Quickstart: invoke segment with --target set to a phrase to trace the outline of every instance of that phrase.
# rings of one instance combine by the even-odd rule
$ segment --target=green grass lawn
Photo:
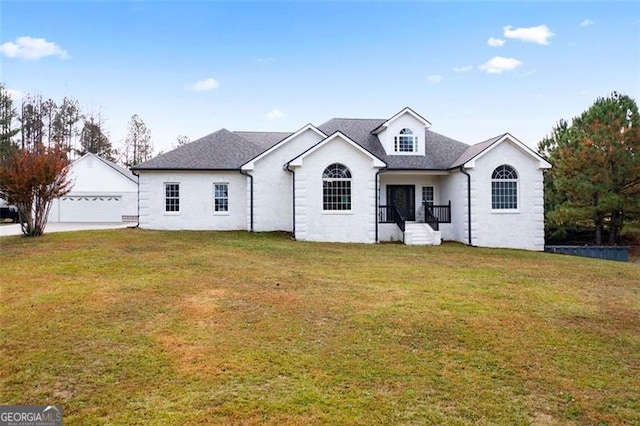
[[[291,241],[286,235],[201,232],[160,232],[127,229],[121,230],[50,234],[40,238],[5,237],[0,239],[2,261],[0,319],[0,404],[63,404],[65,424],[431,424],[640,424],[640,265],[522,251],[472,248],[457,244],[429,247],[306,243]]]

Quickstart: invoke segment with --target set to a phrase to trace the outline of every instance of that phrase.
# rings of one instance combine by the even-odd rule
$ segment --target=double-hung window
[[[518,176],[516,170],[510,166],[506,165],[501,165],[494,170],[492,174],[491,187],[491,194],[492,210],[516,210],[518,207]]]
[[[347,167],[338,163],[334,163],[326,168],[323,173],[323,211],[351,211],[351,173]]]
[[[422,201],[423,205],[433,205],[434,203],[434,187],[432,186],[423,186],[422,189]]]
[[[228,183],[214,183],[213,189],[214,213],[224,213],[229,211]]]
[[[165,183],[165,212],[170,213],[176,213],[180,211],[180,183]]]

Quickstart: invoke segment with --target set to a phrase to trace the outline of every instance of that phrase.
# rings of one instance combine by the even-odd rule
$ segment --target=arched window
[[[506,165],[501,165],[493,171],[491,183],[492,193],[492,209],[499,210],[504,210],[509,209],[513,210],[518,208],[518,176],[516,170],[510,166]]]
[[[403,128],[398,135],[394,137],[394,148],[395,152],[416,152],[417,150],[418,139],[417,136],[414,136],[412,130],[408,128]]]
[[[327,167],[323,173],[323,210],[330,211],[340,211],[351,210],[351,173],[347,167],[338,163],[334,163]]]

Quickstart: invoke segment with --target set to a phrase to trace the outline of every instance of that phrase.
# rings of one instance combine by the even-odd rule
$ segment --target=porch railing
[[[437,220],[438,223],[451,223],[451,201],[446,205],[432,205],[428,203],[423,203],[425,214],[425,222],[430,224],[430,220],[433,221]]]
[[[430,206],[426,206],[425,211],[425,223],[426,223],[435,231],[439,231],[439,219],[433,214],[431,208],[430,210]]]
[[[405,230],[405,220],[401,214],[395,206],[379,205],[379,223],[396,223],[399,228],[404,232]]]
[[[430,225],[433,230],[438,231],[440,223],[451,223],[451,201],[446,205],[434,205],[426,203],[423,203],[424,211],[424,222]],[[399,211],[396,206],[390,205],[379,205],[379,223],[396,223],[403,232],[405,231],[405,224],[406,220]]]

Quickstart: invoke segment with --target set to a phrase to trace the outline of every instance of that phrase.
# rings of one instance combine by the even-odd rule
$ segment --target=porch
[[[401,241],[406,244],[439,245],[443,235],[447,239],[452,238],[452,218],[451,207],[452,191],[456,190],[450,186],[449,172],[443,171],[425,171],[408,170],[404,171],[387,171],[380,176],[378,199],[378,215],[379,241]]]
[[[435,205],[425,202],[423,202],[421,207],[416,211],[414,220],[409,220],[396,205],[380,205],[379,210],[378,223],[395,223],[401,231],[405,232],[407,223],[422,223],[427,224],[435,231],[440,231],[440,223],[451,223],[451,201],[446,205]]]
[[[407,245],[440,245],[442,238],[440,230],[442,224],[451,224],[451,206],[450,202],[446,205],[433,205],[424,203],[417,211],[415,217],[416,220],[408,220],[397,206],[393,205],[383,205],[379,206],[378,221],[382,230],[382,236],[381,240],[386,241],[400,240]]]

